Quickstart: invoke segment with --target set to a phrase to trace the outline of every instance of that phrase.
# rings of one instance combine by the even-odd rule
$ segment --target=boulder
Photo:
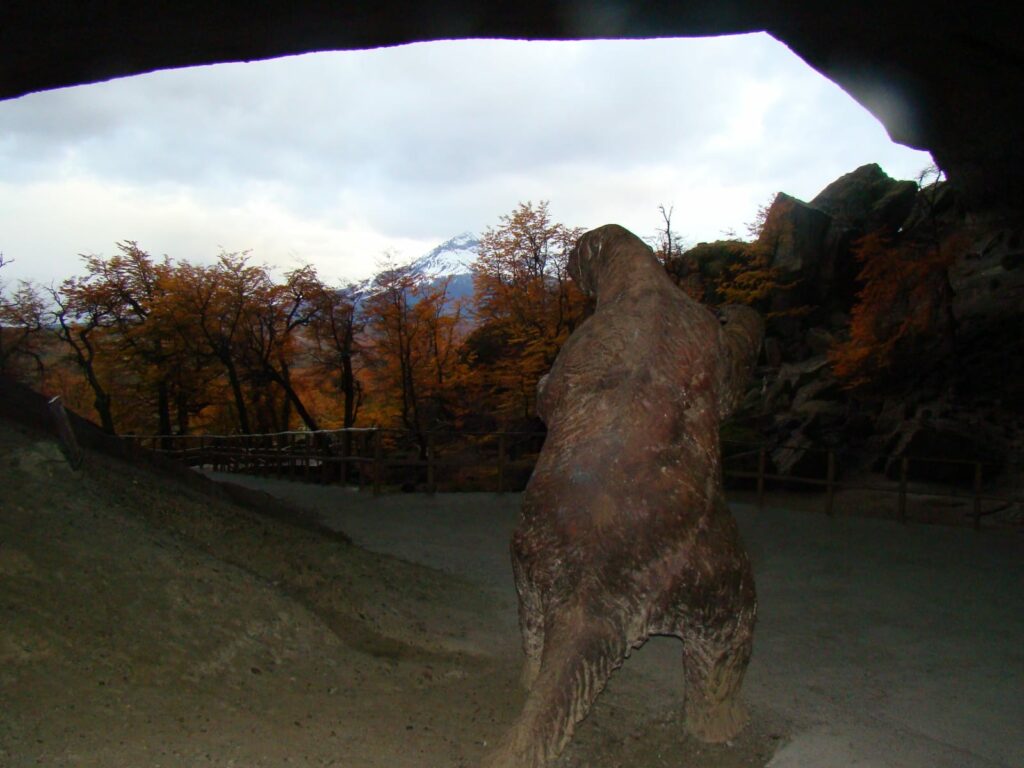
[[[947,182],[939,182],[922,187],[918,192],[913,204],[902,225],[902,231],[907,235],[929,237],[936,224],[943,226],[956,225],[964,220],[965,210],[960,193]]]
[[[875,162],[861,167],[836,179],[811,200],[809,205],[828,214],[838,227],[871,231],[886,225],[894,231],[903,223],[913,206],[918,187],[914,181],[898,181],[891,178]]]
[[[899,230],[911,212],[918,194],[918,186],[914,181],[906,180],[894,181],[888,191],[879,198],[867,213],[863,227],[866,232],[885,230],[895,232]]]
[[[828,449],[808,434],[798,430],[770,452],[771,461],[777,473],[783,476],[802,479],[826,480],[828,467]],[[820,490],[821,486],[814,484],[803,484],[799,486],[793,485],[806,490]]]
[[[810,295],[812,301],[829,309],[846,311],[853,303],[857,289],[856,279],[861,268],[853,254],[854,245],[858,239],[868,233],[882,229],[894,233],[898,231],[914,206],[918,190],[917,184],[912,181],[898,181],[891,178],[876,164],[868,164],[848,173],[831,183],[811,201],[809,205],[826,213],[831,217],[830,225],[822,240],[818,278]]]
[[[837,399],[842,393],[838,382],[831,376],[824,376],[808,383],[796,391],[792,399],[792,409],[799,412],[805,404],[826,402],[831,405],[835,405],[842,410],[842,406]]]
[[[844,433],[845,426],[850,417],[850,408],[839,382],[834,378],[827,355],[822,354],[797,363],[783,364],[774,378],[765,389],[763,410],[772,415],[764,429],[772,446],[770,453],[773,464],[782,475],[823,479],[826,473],[828,448],[836,446],[838,436]]]
[[[764,400],[765,406],[770,410],[778,412],[791,410],[795,395],[801,390],[817,382],[826,374],[831,379],[828,356],[821,355],[796,363],[785,363],[781,365],[773,379],[765,385]]]
[[[789,363],[782,366],[779,372],[779,378],[791,381],[794,389],[798,389],[810,381],[817,378],[824,372],[828,372],[829,362],[827,355],[820,355],[795,363]]]
[[[798,433],[791,436],[783,443],[771,451],[770,458],[778,474],[785,476],[805,478],[824,478],[827,470],[827,455],[817,450],[813,442],[808,436]]]
[[[832,221],[827,214],[785,193],[781,193],[776,196],[768,212],[765,225],[756,243],[768,248],[771,255],[771,265],[781,271],[783,280],[813,281],[817,278],[819,257],[824,235]]]

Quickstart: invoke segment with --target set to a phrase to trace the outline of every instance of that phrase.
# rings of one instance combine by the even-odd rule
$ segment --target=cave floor
[[[649,764],[725,765],[768,764],[774,768],[871,766],[957,768],[1024,765],[1024,537],[1012,530],[974,532],[963,528],[913,525],[849,516],[834,517],[771,507],[771,497],[764,512],[743,504],[732,505],[754,564],[760,606],[755,648],[744,689],[755,733],[724,748],[702,748],[664,735],[679,729],[682,682],[678,640],[657,637],[635,653],[613,679],[559,764],[569,766],[607,754],[608,765],[640,765],[629,744],[638,740],[661,740],[657,752],[643,753]],[[515,598],[506,548],[520,502],[517,494],[387,494],[376,497],[351,490],[232,475],[217,478],[261,489],[314,510],[326,524],[345,531],[361,546],[445,571],[492,591],[501,619],[492,631],[504,649],[517,633]],[[741,759],[729,760],[729,748],[746,750]]]

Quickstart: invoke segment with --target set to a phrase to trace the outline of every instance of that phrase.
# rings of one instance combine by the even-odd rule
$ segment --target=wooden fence
[[[357,484],[378,494],[385,488],[433,492],[441,490],[488,490],[500,492],[522,490],[544,441],[543,432],[433,432],[418,437],[400,430],[358,428],[343,430],[303,431],[253,435],[130,436],[139,448],[148,448],[192,466],[221,471],[279,477],[309,482]],[[986,483],[997,471],[990,462],[920,457],[866,457],[832,449],[801,446],[776,446],[773,450],[792,448],[817,457],[818,475],[795,475],[771,471],[770,450],[762,444],[723,442],[723,473],[727,484],[755,489],[758,507],[763,508],[767,489],[806,489],[821,491],[824,512],[832,516],[839,491],[865,491],[896,495],[897,518],[904,523],[908,520],[908,498],[916,496],[967,501],[974,526],[979,528],[983,517],[1016,504],[1024,512],[1024,496],[1018,487],[1006,494],[986,490]],[[943,474],[959,478],[960,484],[946,483],[947,490],[912,482],[913,472],[944,467]],[[889,477],[848,472],[853,467],[862,467],[873,461],[890,467]]]
[[[986,490],[985,480],[999,474],[999,467],[991,461],[901,456],[897,457],[869,456],[825,448],[809,448],[805,446],[776,446],[775,450],[796,449],[819,456],[823,472],[817,477],[769,472],[769,449],[763,445],[724,441],[723,474],[727,480],[754,482],[759,510],[763,509],[765,492],[769,483],[778,488],[812,488],[823,492],[824,512],[831,517],[834,513],[836,496],[839,491],[863,491],[896,495],[897,517],[901,523],[908,523],[908,499],[913,496],[970,501],[969,515],[976,530],[980,527],[982,518],[1016,505],[1024,512],[1024,494],[1018,486],[1007,493],[994,493]],[[887,484],[865,481],[863,472],[857,473],[852,481],[840,480],[843,467],[864,467],[872,464],[895,468],[893,481]],[[947,472],[946,483],[911,483],[912,468],[926,468],[933,476],[938,469]],[[874,476],[888,479],[886,473],[876,472]],[[940,484],[951,490],[941,490],[935,487]]]
[[[457,476],[456,486],[497,491],[520,490],[528,477],[543,442],[543,432],[431,432],[418,437],[406,431],[372,428],[347,429],[242,435],[129,436],[139,448],[154,450],[191,466],[220,471],[269,476],[323,483],[353,483],[379,494],[384,486],[433,492],[454,482],[441,478]]]

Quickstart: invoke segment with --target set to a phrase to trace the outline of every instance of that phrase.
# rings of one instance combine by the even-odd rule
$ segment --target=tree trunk
[[[237,415],[240,428],[243,434],[251,434],[250,424],[247,410],[239,378],[233,363],[228,356],[226,360],[222,358],[225,367],[228,374],[229,382],[235,402]]]
[[[282,368],[280,372],[271,365],[267,364],[265,369],[268,376],[281,386],[287,397],[288,402],[294,407],[308,430],[316,432],[319,428],[314,417],[309,413],[295,389],[291,384],[287,364],[282,361]]]
[[[184,435],[189,433],[189,413],[187,397],[183,391],[179,390],[176,396],[176,413],[178,432],[179,435]]]
[[[111,410],[111,400],[110,396],[101,390],[97,390],[94,386],[94,395],[95,393],[94,405],[100,417],[103,430],[109,434],[116,435],[116,432]],[[94,376],[89,375],[90,383],[94,380]]]

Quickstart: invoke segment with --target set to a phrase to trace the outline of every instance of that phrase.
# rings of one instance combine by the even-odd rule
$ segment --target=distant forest
[[[396,427],[421,437],[433,430],[489,430],[539,427],[534,401],[537,382],[548,370],[563,343],[588,314],[588,302],[567,275],[567,258],[581,231],[551,220],[547,203],[522,203],[481,235],[471,297],[453,297],[448,281],[420,278],[409,267],[386,262],[369,285],[327,285],[310,265],[277,276],[247,253],[222,253],[212,266],[153,256],[135,241],[118,242],[114,256],[83,256],[82,273],[47,289],[30,283],[0,287],[0,373],[20,379],[50,394],[60,394],[68,406],[118,434],[252,433],[359,426]],[[942,312],[943,292],[924,294],[904,323],[881,322],[895,292],[930,284],[930,273],[944,271],[952,256],[947,246],[913,254],[889,244],[883,233],[871,233],[855,245],[863,269],[848,332],[831,350],[834,373],[849,387],[866,387],[885,375],[903,338],[927,327],[921,313]],[[662,209],[664,226],[652,240],[654,251],[681,288],[705,303],[746,303],[772,316],[772,295],[787,289],[771,262],[771,243],[783,237],[789,221],[781,203],[761,207],[745,238],[711,244],[729,254],[724,267],[695,288],[670,212]],[[806,308],[789,306],[783,313],[798,314]]]

